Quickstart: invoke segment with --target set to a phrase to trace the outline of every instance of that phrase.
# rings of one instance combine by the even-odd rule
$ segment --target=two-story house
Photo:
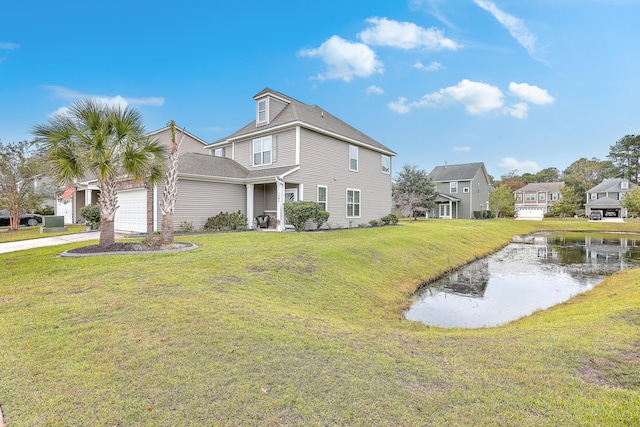
[[[222,182],[242,186],[245,197],[239,208],[251,220],[257,216],[266,214],[272,216],[278,230],[285,230],[285,220],[283,207],[285,202],[302,200],[317,202],[330,213],[329,221],[332,226],[343,227],[354,226],[387,215],[392,209],[391,190],[392,158],[396,153],[377,141],[337,118],[318,106],[305,104],[281,93],[265,88],[255,96],[255,117],[249,124],[229,136],[212,143],[207,147],[215,158],[233,162],[247,174],[243,177],[237,169],[235,175],[226,177],[216,176]],[[211,209],[215,211],[215,200],[211,200]]]
[[[564,182],[546,182],[544,183],[532,183],[528,184],[523,187],[518,189],[513,192],[515,201],[515,213],[516,219],[536,219],[540,220],[544,218],[544,214],[549,213],[553,203],[561,199],[561,189],[565,186]]]
[[[587,200],[585,206],[585,212],[588,217],[594,211],[600,211],[603,218],[622,218],[627,216],[628,211],[620,206],[620,201],[624,199],[625,194],[631,191],[636,185],[632,183],[627,179],[619,178],[613,178],[609,179],[604,179],[601,183],[590,189],[586,193]]]
[[[174,213],[174,226],[178,227],[185,222],[200,230],[209,218],[223,212],[241,212],[247,216],[247,228],[253,228],[257,217],[269,216],[272,227],[281,231],[285,230],[284,202],[301,200],[318,202],[330,214],[329,223],[332,227],[349,227],[367,223],[390,213],[392,208],[391,179],[393,151],[317,106],[305,104],[268,88],[255,95],[254,119],[247,125],[229,136],[209,144],[179,128],[177,138],[181,142],[178,164],[178,191]],[[158,231],[162,220],[162,183],[154,186],[123,180],[117,194],[119,207],[115,219],[115,230],[142,232]],[[59,197],[58,210],[67,222],[75,222],[79,218],[79,209],[86,204],[96,203],[100,191],[93,179],[78,183],[67,198]],[[168,127],[148,134],[169,146],[170,136]]]
[[[429,216],[435,218],[474,218],[473,212],[489,210],[489,202],[490,180],[483,162],[465,164],[436,166],[429,175],[437,190],[436,207]]]

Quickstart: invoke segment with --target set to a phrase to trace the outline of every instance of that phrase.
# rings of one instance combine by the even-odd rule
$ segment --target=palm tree
[[[53,178],[60,184],[67,185],[76,180],[95,176],[101,192],[98,203],[101,215],[100,246],[107,246],[114,243],[114,222],[117,205],[116,189],[120,180],[131,179],[137,183],[144,181],[152,184],[159,181],[163,175],[163,168],[166,156],[166,149],[161,143],[146,136],[141,114],[135,109],[113,106],[90,99],[81,99],[74,102],[67,113],[57,115],[46,124],[36,125],[32,131],[41,148],[46,154]]]

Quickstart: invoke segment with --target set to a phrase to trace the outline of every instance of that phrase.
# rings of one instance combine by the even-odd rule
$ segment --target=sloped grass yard
[[[512,236],[543,228],[640,230],[637,224],[597,224],[568,221],[518,222],[509,220],[461,221],[423,221],[396,227],[317,233],[237,233],[186,237],[200,247],[192,252],[71,259],[56,256],[71,245],[2,255],[0,285],[0,401],[8,426],[132,426],[136,425],[225,426],[327,426],[441,426],[640,425],[640,270],[631,270],[613,276],[594,289],[563,304],[502,327],[474,330],[441,329],[403,320],[400,308],[421,281],[496,250],[510,241]]]

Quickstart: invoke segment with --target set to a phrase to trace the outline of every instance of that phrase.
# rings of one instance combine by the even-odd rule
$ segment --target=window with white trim
[[[591,193],[590,195],[590,199],[592,200],[596,200],[597,198],[597,193]]]
[[[545,193],[540,193],[539,195],[539,199],[542,201],[545,200]]]
[[[214,156],[217,157],[225,157],[225,149],[223,148],[218,148],[214,150]]]
[[[328,190],[327,186],[323,186],[319,185],[317,187],[317,203],[320,204],[321,208],[323,211],[327,211],[328,201]]]
[[[517,193],[516,195],[516,199],[519,201],[522,201],[522,193]]]
[[[621,189],[628,189],[629,187],[629,183],[626,181],[622,181],[621,184]]]
[[[266,100],[262,100],[257,102],[257,121],[258,123],[262,123],[267,121],[267,102]]]
[[[347,218],[359,218],[361,215],[360,206],[361,208],[361,194],[360,190],[354,189],[346,189],[346,206],[347,210],[346,215]]]
[[[458,182],[451,182],[450,185],[450,193],[458,193]]]
[[[470,191],[469,187],[463,187],[463,193],[469,193]]]
[[[262,165],[268,165],[272,163],[272,140],[271,136],[265,137],[253,140],[253,166]]]
[[[536,201],[536,194],[534,193],[528,193],[526,194],[525,195],[525,201],[532,202]]]
[[[349,170],[352,171],[358,171],[358,147],[352,146],[350,144],[349,149]]]
[[[381,157],[381,172],[385,174],[390,174],[390,168],[391,160],[389,156],[383,155]]]

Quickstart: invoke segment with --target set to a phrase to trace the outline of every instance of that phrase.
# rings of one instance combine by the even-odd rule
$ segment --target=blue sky
[[[31,126],[45,121],[79,97],[90,96],[139,108],[149,131],[159,129],[171,120],[207,141],[214,141],[239,129],[254,118],[254,95],[267,86],[305,103],[318,105],[397,152],[394,170],[407,163],[429,171],[437,165],[483,161],[496,179],[510,170],[533,173],[548,166],[563,169],[581,157],[605,159],[611,145],[624,135],[640,133],[640,25],[640,0],[371,0],[307,2],[282,0],[277,2],[129,1],[114,0],[107,2],[65,1],[6,2],[0,6],[0,141],[7,143],[31,138]]]

